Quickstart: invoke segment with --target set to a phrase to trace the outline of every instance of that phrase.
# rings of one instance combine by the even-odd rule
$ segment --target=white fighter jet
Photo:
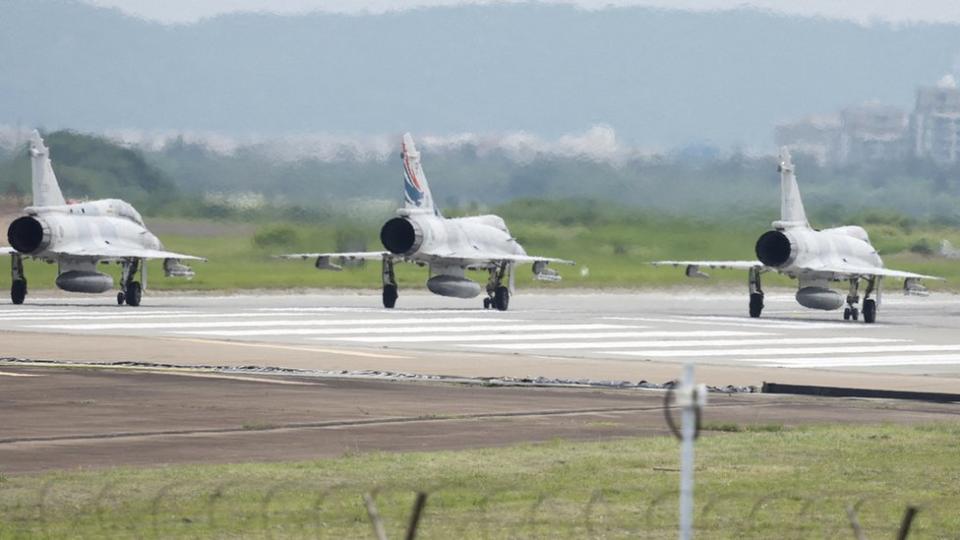
[[[507,311],[514,282],[514,265],[531,262],[535,279],[558,282],[561,278],[556,271],[548,267],[549,263],[575,264],[567,260],[527,255],[524,249],[511,235],[503,219],[495,215],[457,218],[444,218],[434,203],[412,136],[408,133],[403,136],[401,157],[403,166],[404,190],[404,207],[397,210],[397,215],[381,227],[380,238],[386,251],[343,253],[304,253],[281,255],[282,258],[315,259],[317,269],[341,270],[332,260],[382,260],[383,306],[393,308],[399,296],[394,271],[395,262],[410,262],[429,267],[428,289],[435,294],[448,297],[473,298],[481,294],[481,285],[465,277],[465,270],[485,270],[489,273],[483,307]]]
[[[164,272],[169,277],[191,277],[195,274],[190,268],[180,263],[181,259],[204,260],[198,257],[166,251],[158,238],[147,230],[139,213],[128,203],[116,198],[69,204],[64,199],[50,161],[49,151],[39,133],[34,130],[30,143],[33,205],[24,209],[25,215],[13,220],[8,229],[8,240],[11,247],[0,247],[0,253],[12,255],[11,299],[14,304],[22,304],[27,294],[27,283],[23,267],[23,256],[58,264],[57,287],[68,292],[103,293],[114,287],[113,276],[97,271],[97,264],[115,262],[122,266],[120,289],[116,298],[120,305],[138,306],[147,281],[146,259],[164,259]],[[143,284],[135,280],[139,270]]]
[[[905,292],[920,295],[927,291],[918,280],[942,278],[901,271],[886,269],[876,249],[871,245],[867,232],[860,226],[844,226],[820,230],[812,229],[807,220],[788,149],[782,148],[780,155],[779,171],[781,179],[781,219],[772,223],[773,229],[761,235],[755,246],[757,261],[656,261],[654,265],[685,266],[687,277],[708,277],[699,268],[741,269],[749,271],[750,317],[759,317],[764,306],[764,295],[761,285],[761,273],[775,271],[798,280],[797,302],[808,309],[835,310],[845,305],[844,320],[858,320],[860,313],[858,306],[860,281],[866,282],[861,313],[865,323],[872,323],[876,321],[881,279],[885,277],[903,279]],[[830,283],[844,280],[850,285],[846,297],[830,288]]]

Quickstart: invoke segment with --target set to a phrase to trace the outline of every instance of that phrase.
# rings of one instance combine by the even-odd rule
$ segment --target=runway
[[[588,440],[664,433],[661,392],[611,389],[622,381],[662,383],[677,378],[682,363],[695,362],[698,381],[716,385],[759,385],[762,381],[960,393],[960,303],[955,297],[887,298],[878,324],[844,323],[837,314],[798,310],[787,293],[769,295],[764,319],[748,319],[743,295],[730,293],[670,292],[547,294],[516,295],[509,312],[483,311],[473,303],[408,292],[395,310],[383,310],[375,293],[149,296],[140,308],[117,307],[108,296],[33,295],[25,306],[0,306],[1,354],[18,362],[0,362],[0,401],[7,411],[0,451],[5,473],[26,473],[65,468],[195,462],[308,459],[369,450],[401,451],[469,448],[562,439]],[[955,405],[836,398],[826,399],[736,393],[711,395],[707,416],[713,422],[796,424],[823,422],[938,422],[955,417]],[[148,368],[71,369],[24,363],[23,359],[96,364],[147,364]],[[552,387],[504,387],[488,384],[487,377],[526,378]],[[419,382],[396,383],[379,380],[386,374],[420,374]],[[484,384],[435,383],[435,374],[470,379]],[[591,382],[592,388],[558,387],[557,383]],[[229,370],[172,368],[168,366],[226,366]],[[299,371],[279,377],[273,367]]]
[[[688,291],[548,294],[542,291],[514,296],[509,312],[480,309],[478,300],[463,301],[419,293],[404,293],[396,310],[382,309],[378,293],[330,293],[209,296],[147,296],[140,308],[118,307],[107,296],[30,296],[26,305],[0,307],[0,339],[7,342],[6,353],[30,356],[31,346],[51,358],[50,344],[61,343],[63,360],[83,350],[83,340],[110,343],[105,337],[157,339],[159,344],[127,347],[125,359],[175,362],[187,358],[195,362],[230,363],[227,352],[198,358],[196,351],[215,346],[234,351],[243,363],[251,360],[241,350],[252,349],[270,365],[310,367],[309,357],[317,360],[316,368],[331,368],[329,358],[337,358],[336,369],[386,369],[421,372],[438,365],[441,373],[480,376],[518,375],[497,368],[506,362],[542,370],[525,372],[523,376],[614,377],[622,366],[674,365],[691,362],[708,369],[730,369],[920,375],[953,378],[960,375],[960,298],[950,295],[915,297],[886,293],[877,324],[843,321],[838,312],[818,312],[799,308],[788,291],[768,293],[763,318],[747,318],[745,293]],[[164,347],[171,350],[169,358],[156,354]],[[621,378],[640,373],[631,368]]]

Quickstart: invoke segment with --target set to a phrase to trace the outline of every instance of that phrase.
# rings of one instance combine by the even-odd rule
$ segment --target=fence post
[[[383,523],[372,495],[369,493],[363,494],[363,499],[376,536],[378,540],[387,540],[387,537]]]
[[[906,540],[908,536],[914,519],[919,510],[916,506],[908,506],[904,515],[897,538],[899,540]]]
[[[414,504],[409,524],[407,529],[406,540],[415,540],[420,519],[421,519],[423,509],[425,505],[427,497],[427,494],[423,492],[418,492]]]
[[[694,497],[695,441],[698,437],[702,410],[706,403],[706,388],[702,385],[694,385],[694,368],[691,363],[684,366],[683,376],[679,386],[666,397],[668,407],[671,393],[674,397],[675,403],[681,410],[681,427],[678,433],[669,413],[669,409],[665,407],[666,417],[671,430],[681,441],[680,495],[679,500],[679,540],[689,540],[693,539]]]

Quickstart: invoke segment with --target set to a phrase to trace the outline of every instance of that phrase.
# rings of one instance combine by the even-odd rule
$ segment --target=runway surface
[[[583,359],[585,378],[596,372],[598,366],[651,362],[662,365],[694,362],[701,366],[937,375],[951,377],[960,375],[960,298],[950,295],[907,297],[889,292],[884,296],[877,324],[843,321],[839,312],[818,312],[799,308],[788,291],[768,294],[763,319],[747,318],[745,293],[661,292],[578,294],[569,292],[516,294],[507,313],[480,309],[478,300],[453,300],[420,293],[404,293],[394,311],[381,308],[378,294],[304,294],[213,296],[146,296],[140,308],[117,307],[109,296],[30,296],[25,306],[0,305],[0,330],[8,341],[21,332],[44,336],[127,336],[173,340],[181,353],[213,344],[230,344],[239,353],[242,347],[274,347],[276,366],[288,352],[312,352],[345,359],[354,358],[364,368],[394,369],[406,365],[415,372],[418,359],[445,358],[450,373],[456,373],[458,357],[552,359],[569,366]],[[32,337],[27,339],[41,348],[55,338]],[[151,353],[148,346],[143,351],[129,350],[129,359],[138,359],[137,352]],[[65,344],[64,358],[73,350]]]

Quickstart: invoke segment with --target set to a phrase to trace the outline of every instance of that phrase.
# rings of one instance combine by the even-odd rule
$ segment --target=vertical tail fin
[[[775,228],[808,227],[808,222],[798,186],[790,153],[784,146],[780,151],[778,171],[781,177],[781,216],[780,221],[774,223]]]
[[[31,158],[32,180],[33,206],[51,206],[64,205],[65,201],[52,167],[48,149],[38,131],[34,130],[31,137],[29,151]]]
[[[412,136],[407,132],[403,137],[401,158],[403,162],[404,180],[404,191],[405,209],[423,209],[439,215],[439,211],[435,206],[429,186],[420,161],[420,155],[415,146]]]

